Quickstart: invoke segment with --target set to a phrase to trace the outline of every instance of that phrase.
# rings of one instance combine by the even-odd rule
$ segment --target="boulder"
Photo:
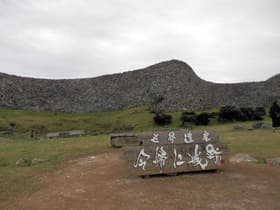
[[[34,164],[37,164],[44,161],[44,160],[37,158],[33,158],[31,162],[32,162],[32,166]]]
[[[272,128],[272,125],[268,123],[260,122],[256,122],[252,124],[252,127],[255,129],[265,129]]]
[[[236,131],[240,131],[247,130],[249,129],[245,126],[239,125],[235,125],[234,127],[233,125],[233,129]]]
[[[248,162],[257,162],[257,160],[249,155],[250,154],[237,153],[239,154],[236,154],[231,157],[230,157],[229,161],[232,163]]]
[[[267,162],[269,165],[274,166],[280,167],[280,157],[277,158],[269,159],[268,158]]]

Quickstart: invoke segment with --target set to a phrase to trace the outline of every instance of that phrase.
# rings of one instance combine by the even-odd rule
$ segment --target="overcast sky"
[[[188,63],[200,77],[209,81],[224,82],[258,81],[267,79],[280,72],[280,0],[149,0],[33,0],[0,0],[0,72],[25,76],[60,79],[61,78],[77,78],[92,77],[142,68],[165,60],[178,59]]]

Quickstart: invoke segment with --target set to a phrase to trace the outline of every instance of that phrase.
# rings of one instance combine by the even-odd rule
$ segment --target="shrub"
[[[153,119],[155,124],[158,125],[167,125],[171,124],[172,120],[172,116],[161,112],[160,113],[156,113]]]
[[[196,121],[196,114],[193,112],[183,112],[181,115],[180,119],[181,121],[183,127],[186,123],[195,123]]]
[[[10,127],[15,127],[16,125],[16,123],[15,122],[11,122],[9,123]]]
[[[258,107],[254,109],[253,120],[263,120],[263,116],[267,115],[266,114],[265,108],[263,107]]]
[[[243,117],[241,112],[240,109],[237,108],[233,106],[223,106],[225,107],[221,107],[220,110],[218,117],[218,120],[223,122],[224,121],[230,121],[241,120]]]
[[[209,117],[215,119],[218,118],[219,112],[212,112],[209,114],[211,116]]]
[[[263,116],[265,115],[265,111],[264,107],[253,108],[251,107],[243,107],[239,108],[232,106],[225,106],[220,109],[218,120],[221,121],[248,121],[259,120],[263,120]]]
[[[208,125],[210,121],[209,118],[210,118],[210,114],[206,112],[204,112],[202,113],[198,115],[197,115],[195,123],[197,125]]]
[[[280,104],[276,101],[275,101],[270,108],[270,116],[272,119],[272,126],[275,127],[280,127]]]
[[[242,107],[241,109],[240,107],[241,115],[240,119],[236,119],[236,120],[241,121],[245,121],[252,120],[254,113],[254,112],[253,108],[249,107]]]
[[[261,116],[265,116],[266,114],[265,108],[263,107],[257,107],[255,111],[261,115]]]

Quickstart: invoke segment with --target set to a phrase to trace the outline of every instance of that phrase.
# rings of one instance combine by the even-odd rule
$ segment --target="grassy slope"
[[[141,107],[120,111],[101,113],[49,113],[45,112],[41,113],[24,111],[0,110],[0,127],[8,127],[11,122],[16,123],[15,130],[18,135],[11,137],[17,140],[4,142],[0,142],[0,210],[8,203],[12,203],[19,193],[35,191],[39,185],[36,179],[39,175],[46,172],[55,170],[59,163],[65,160],[93,154],[104,151],[110,150],[109,135],[101,135],[93,137],[83,137],[77,138],[57,139],[46,141],[32,141],[22,138],[20,133],[27,133],[31,127],[40,125],[45,127],[45,132],[49,131],[53,131],[77,129],[84,129],[89,133],[94,133],[98,131],[109,133],[113,131],[120,131],[128,129],[133,125],[135,132],[146,130],[152,130],[160,128],[152,124],[152,116],[145,107]],[[200,126],[193,129],[204,129],[217,131],[220,135],[220,140],[228,144],[230,149],[231,153],[241,152],[250,154],[260,160],[265,158],[280,157],[280,131],[274,133],[270,130],[236,131],[232,130],[233,125],[236,124],[251,126],[252,122],[219,124],[214,122],[209,126],[206,127]],[[23,167],[16,167],[15,162],[20,158],[24,158],[30,161],[34,158],[39,158],[45,160],[44,162],[34,165]],[[173,124],[168,127],[177,128],[180,126],[180,113],[171,113],[173,117]],[[266,117],[265,121],[270,123],[270,119]]]
[[[137,131],[146,130],[152,127],[152,114],[148,112],[147,108],[143,107],[138,108],[134,108],[125,110],[109,112],[89,113],[61,113],[41,112],[37,112],[14,110],[0,110],[0,128],[9,128],[12,123],[15,124],[14,130],[19,134],[25,133],[27,136],[29,131],[32,127],[42,128],[43,133],[54,131],[59,131],[83,129],[91,134],[100,133],[109,133],[115,131],[120,131],[131,130],[131,128]]]

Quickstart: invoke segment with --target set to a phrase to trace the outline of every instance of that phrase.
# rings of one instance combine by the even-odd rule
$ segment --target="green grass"
[[[76,158],[83,156],[92,155],[101,152],[108,151],[110,150],[109,135],[103,135],[101,136],[59,139],[44,141],[16,140],[4,142],[0,142],[0,209],[4,209],[4,206],[13,203],[16,196],[23,192],[31,192],[37,189],[40,185],[37,179],[38,176],[43,173],[51,172],[57,169],[58,165],[63,161]],[[44,161],[35,165],[27,164],[24,166],[16,166],[16,162],[19,158],[25,158],[29,164],[33,160],[31,159],[38,158]]]
[[[194,129],[213,130],[218,132],[220,141],[225,143],[228,145],[231,154],[240,153],[245,153],[250,155],[260,160],[265,159],[276,157],[280,157],[280,131],[274,132],[270,129],[264,129],[240,131],[234,131],[233,128],[234,125],[243,125],[248,127],[251,126],[252,122],[246,122],[239,123],[231,123],[221,124],[206,126],[198,126]]]
[[[128,132],[133,131],[137,132],[141,131],[158,129],[162,127],[153,124],[153,114],[149,111],[148,107],[139,107],[123,110],[107,112],[83,113],[70,113],[48,112],[38,112],[18,110],[0,110],[0,130],[4,128],[9,128],[14,130],[16,136],[23,137],[29,137],[31,128],[33,128],[42,135],[46,134],[48,132],[74,130],[84,130],[89,134],[107,134],[115,132]],[[172,123],[167,127],[174,128],[178,128],[181,124],[180,120],[181,112],[175,112],[171,113],[167,113],[172,115]],[[211,120],[211,125],[219,125],[220,123],[215,120]],[[271,120],[266,114],[264,121],[271,122]],[[216,109],[210,109],[212,110],[207,110],[208,112],[219,111]]]
[[[62,113],[42,112],[38,112],[15,110],[0,110],[0,128],[13,128],[16,134],[22,136],[28,136],[31,128],[35,128],[36,130],[40,130],[41,134],[54,131],[76,130],[82,129],[90,134],[94,134],[129,131],[133,130],[136,131],[140,131],[149,129],[153,126],[152,115],[145,106],[138,108],[133,108],[124,110],[108,112],[86,113]]]
[[[152,120],[153,116],[146,107],[141,107],[111,112],[89,113],[61,113],[39,112],[8,110],[0,110],[0,128],[9,128],[14,127],[15,135],[7,137],[15,140],[0,142],[0,209],[5,209],[6,204],[12,204],[19,194],[25,192],[29,193],[36,190],[40,187],[40,183],[37,179],[41,174],[51,172],[57,169],[61,163],[67,160],[111,150],[109,139],[109,135],[102,135],[73,138],[58,139],[37,141],[32,141],[27,138],[30,128],[35,127],[41,130],[41,134],[53,131],[62,131],[75,129],[83,129],[89,134],[93,134],[117,132],[126,132],[130,131],[137,132],[159,129],[162,128],[154,125]],[[247,153],[260,160],[264,160],[267,158],[280,157],[280,131],[273,133],[271,129],[266,130],[238,131],[233,131],[233,126],[237,124],[251,127],[252,122],[247,122],[225,123],[221,124],[213,120],[209,126],[194,126],[193,129],[213,130],[219,132],[220,140],[228,145],[231,154],[238,153]],[[167,127],[172,128],[180,128],[180,112],[169,113],[173,118],[172,124]],[[24,158],[26,162],[25,166],[16,166],[15,163],[19,158]],[[34,165],[30,164],[33,158],[38,158],[45,161]],[[267,115],[263,121],[271,123],[271,120]]]

